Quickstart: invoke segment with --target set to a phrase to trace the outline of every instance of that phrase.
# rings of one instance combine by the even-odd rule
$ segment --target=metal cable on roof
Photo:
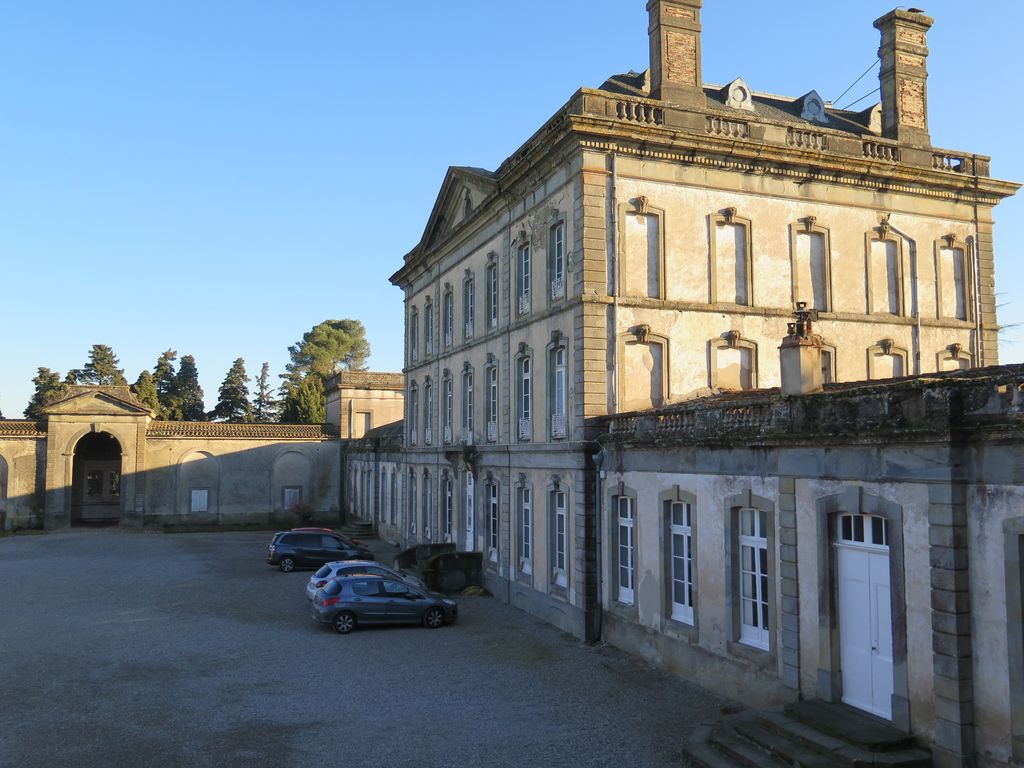
[[[880,60],[876,58],[868,68],[845,90],[831,103],[835,104],[838,103],[854,86],[876,66],[880,64]]]
[[[878,87],[851,103],[841,109],[848,109],[874,94],[880,91],[880,87]]]

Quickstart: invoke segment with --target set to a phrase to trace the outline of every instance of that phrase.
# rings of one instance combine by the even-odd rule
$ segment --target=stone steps
[[[917,747],[913,737],[896,729],[886,722],[844,706],[817,701],[809,701],[787,706],[785,711],[746,711],[697,728],[686,751],[688,759],[694,764],[708,768],[855,768],[885,766],[892,768],[926,768],[932,765],[931,754]]]
[[[339,527],[339,530],[346,535],[362,540],[373,538],[377,535],[372,523],[368,522],[354,520],[350,520]]]

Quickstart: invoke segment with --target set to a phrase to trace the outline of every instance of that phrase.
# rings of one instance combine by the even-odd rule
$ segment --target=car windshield
[[[340,593],[342,588],[342,585],[340,581],[330,581],[322,590],[323,594],[328,595],[336,595]]]
[[[315,577],[322,578],[328,576],[331,572],[331,568],[329,565],[325,565],[315,572]]]

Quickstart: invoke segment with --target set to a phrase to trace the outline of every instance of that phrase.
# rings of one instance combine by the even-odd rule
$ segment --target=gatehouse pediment
[[[74,385],[65,396],[47,405],[42,411],[45,416],[97,415],[102,416],[154,416],[152,412],[135,398],[128,387]]]

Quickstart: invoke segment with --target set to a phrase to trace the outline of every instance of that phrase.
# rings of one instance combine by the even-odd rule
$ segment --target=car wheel
[[[340,634],[349,634],[356,626],[356,618],[354,614],[347,611],[343,611],[334,619],[334,629]]]
[[[427,610],[424,615],[423,623],[427,628],[434,629],[441,627],[444,622],[444,613],[440,608],[434,607]]]
[[[292,572],[295,568],[295,562],[294,558],[290,557],[283,557],[279,563],[279,567],[281,571],[287,573]]]

